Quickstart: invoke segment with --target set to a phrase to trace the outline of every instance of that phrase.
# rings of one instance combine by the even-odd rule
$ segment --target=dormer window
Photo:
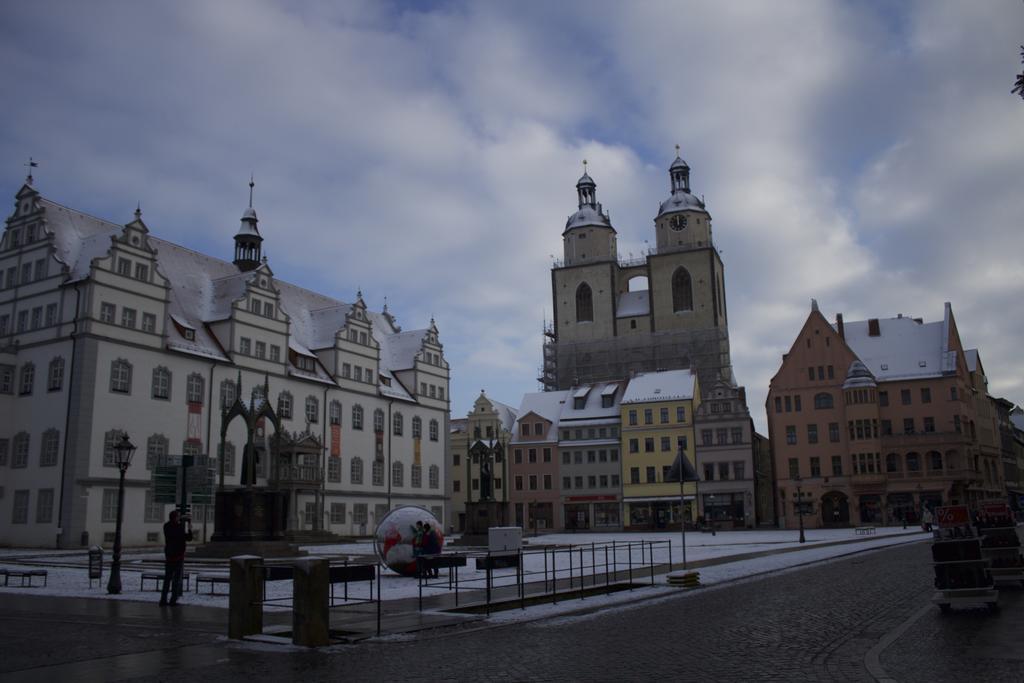
[[[195,331],[192,329],[184,329],[184,338],[189,341],[195,341]]]

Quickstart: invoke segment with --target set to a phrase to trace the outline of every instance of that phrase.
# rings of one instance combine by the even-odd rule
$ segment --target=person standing
[[[178,510],[172,510],[169,516],[169,521],[164,524],[163,529],[165,540],[165,569],[159,605],[168,605],[167,593],[171,589],[170,605],[175,605],[182,592],[182,586],[183,568],[187,545],[193,538],[190,517],[181,518]]]

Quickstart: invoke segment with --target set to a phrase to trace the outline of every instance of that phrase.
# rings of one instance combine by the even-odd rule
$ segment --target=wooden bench
[[[208,574],[198,574],[195,580],[196,591],[197,595],[199,593],[200,583],[209,583],[210,587],[210,595],[215,595],[215,586],[218,584],[230,585],[230,575]]]
[[[43,581],[43,587],[47,587],[48,575],[47,570],[27,570],[8,569],[4,570],[0,570],[0,575],[4,576],[4,586],[9,586],[11,578],[21,578],[21,587],[34,587],[33,580],[36,577],[42,577]]]
[[[144,585],[147,580],[153,581],[155,586],[153,591],[158,591],[162,590],[162,585],[165,575],[163,572],[142,572],[140,579],[140,591],[145,591]],[[184,584],[184,591],[190,591],[190,574],[186,572],[182,576],[182,580]]]
[[[870,526],[864,526],[860,527],[856,527],[854,532],[858,535],[873,535],[876,531],[876,527]]]

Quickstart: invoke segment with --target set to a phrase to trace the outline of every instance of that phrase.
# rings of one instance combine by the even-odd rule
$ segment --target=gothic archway
[[[692,280],[690,274],[684,267],[680,267],[674,273],[672,279],[672,289],[673,311],[678,312],[689,311],[693,310],[693,303]]]

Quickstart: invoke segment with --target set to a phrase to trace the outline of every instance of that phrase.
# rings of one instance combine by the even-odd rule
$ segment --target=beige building
[[[482,389],[471,410],[465,418],[452,419],[450,423],[448,470],[449,514],[445,522],[447,528],[460,532],[466,529],[466,502],[480,500],[482,482],[494,500],[507,505],[509,501],[509,466],[507,454],[517,413],[516,409],[489,398]],[[477,452],[482,447],[494,452],[494,471],[482,478],[479,454],[475,460],[471,452],[476,447]]]

